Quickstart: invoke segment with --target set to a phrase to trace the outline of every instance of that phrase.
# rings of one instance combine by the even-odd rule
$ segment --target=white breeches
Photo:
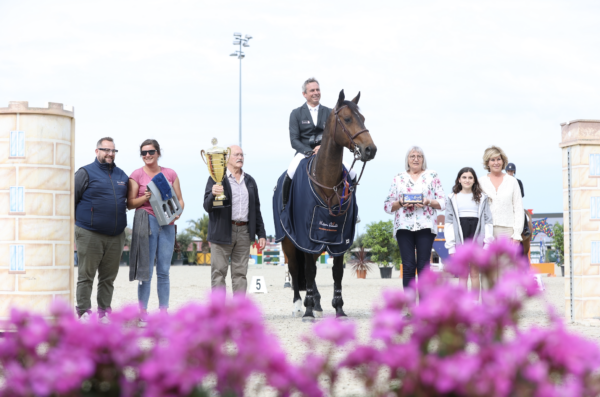
[[[299,164],[306,156],[305,155],[301,153],[297,153],[293,159],[292,160],[288,168],[287,173],[290,178],[293,179],[294,175]],[[355,171],[351,170],[349,173],[350,179],[353,180],[356,176],[357,175]],[[346,169],[350,168],[348,164],[344,163]]]

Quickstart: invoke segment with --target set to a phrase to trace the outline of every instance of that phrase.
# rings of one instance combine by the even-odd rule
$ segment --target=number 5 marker
[[[250,284],[248,288],[248,292],[251,293],[268,293],[266,283],[264,276],[253,276],[253,277]]]

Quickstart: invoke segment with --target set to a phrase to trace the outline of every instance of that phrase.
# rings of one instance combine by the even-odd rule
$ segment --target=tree
[[[364,240],[365,234],[358,234],[357,232],[357,235],[351,247],[351,249],[360,248],[364,246]]]
[[[202,244],[201,248],[203,253],[209,253],[209,245],[207,239],[209,221],[209,217],[205,214],[203,217],[197,220],[191,220],[187,221],[192,225],[187,229],[192,236],[200,238],[202,240]]]
[[[554,232],[553,242],[556,248],[557,253],[561,264],[564,265],[564,226],[558,222],[553,225],[553,234]]]
[[[376,223],[374,222],[369,224],[362,240],[365,248],[370,248],[372,254],[371,259],[386,266],[391,262],[400,262],[400,255],[397,243],[394,237],[394,230],[393,223],[390,219],[389,221],[380,221]]]
[[[189,247],[192,242],[193,237],[189,232],[187,229],[182,232],[177,234],[177,238],[176,239],[180,247],[181,253],[180,251],[179,257],[182,258],[182,255],[187,255],[187,251]]]
[[[359,248],[363,248],[364,244],[363,245],[364,234],[359,234],[357,231],[357,234],[351,246],[348,250],[344,255],[344,261],[345,263],[349,262],[352,258],[354,255],[357,259],[358,258],[358,254],[355,250]],[[356,254],[353,253],[356,252]]]

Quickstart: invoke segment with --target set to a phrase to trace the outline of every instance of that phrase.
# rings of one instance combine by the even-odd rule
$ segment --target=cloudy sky
[[[128,173],[142,166],[138,145],[146,138],[156,138],[164,149],[161,164],[179,173],[186,206],[180,225],[203,215],[202,200],[208,172],[198,152],[211,146],[210,139],[216,136],[223,145],[238,142],[238,60],[230,56],[234,31],[254,36],[243,60],[243,148],[246,154],[245,171],[256,178],[268,235],[274,233],[271,204],[276,178],[286,169],[294,153],[289,143],[288,123],[291,110],[302,105],[301,83],[312,75],[321,81],[322,103],[332,108],[341,88],[350,97],[361,91],[361,108],[378,149],[377,157],[367,165],[358,199],[362,221],[359,231],[368,223],[392,218],[383,212],[382,205],[393,176],[402,170],[405,153],[409,145],[423,146],[431,169],[439,171],[445,190],[450,191],[459,168],[470,165],[483,175],[481,160],[484,149],[493,144],[501,146],[515,165],[526,190],[525,206],[537,212],[561,212],[560,122],[578,119],[600,119],[600,36],[598,32],[600,5],[592,1],[318,1],[287,2],[279,1],[0,1],[0,106],[7,106],[9,100],[24,100],[35,106],[50,101],[74,105],[77,124],[76,167],[93,161],[95,143],[101,136],[113,136],[119,150],[117,164]]]

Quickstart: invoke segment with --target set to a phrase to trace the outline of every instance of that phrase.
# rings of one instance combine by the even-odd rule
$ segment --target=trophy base
[[[227,200],[227,196],[225,194],[221,194],[215,197],[214,196],[213,206],[218,207],[222,207],[225,200]],[[220,183],[219,184],[220,186]]]

